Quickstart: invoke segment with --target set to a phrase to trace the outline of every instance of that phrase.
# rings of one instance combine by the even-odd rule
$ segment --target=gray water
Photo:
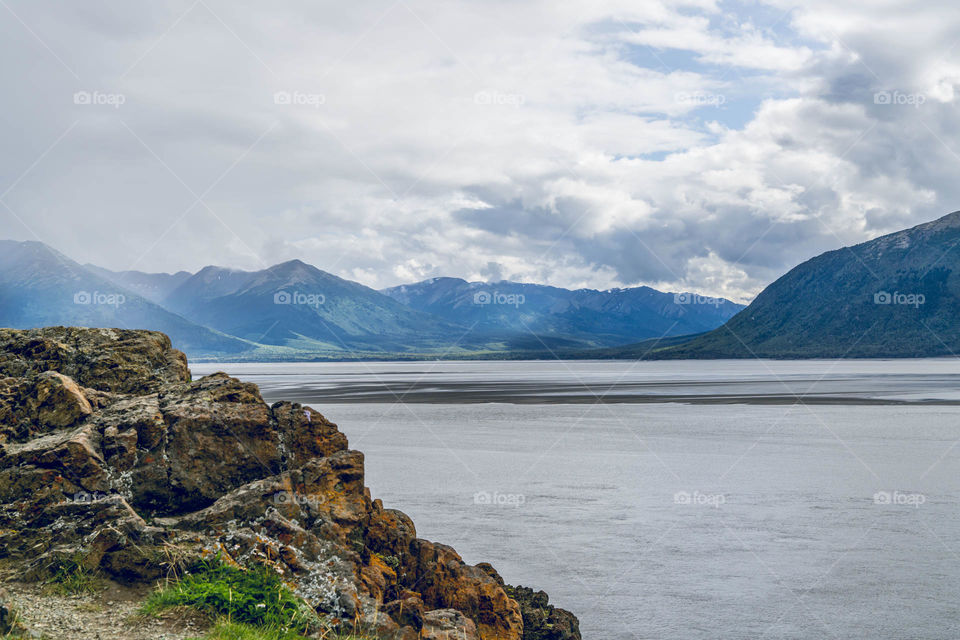
[[[545,589],[554,603],[578,614],[584,637],[592,640],[738,638],[954,638],[960,636],[960,406],[960,362],[953,360],[712,362],[446,362],[342,364],[229,364],[192,366],[196,376],[220,369],[260,385],[266,400],[293,399],[311,404],[335,423],[366,456],[367,485],[386,504],[413,517],[420,536],[452,545],[470,563],[490,561],[508,582]]]

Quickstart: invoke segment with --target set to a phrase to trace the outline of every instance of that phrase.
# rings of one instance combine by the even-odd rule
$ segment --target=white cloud
[[[295,257],[377,287],[440,274],[479,279],[490,274],[567,286],[653,285],[746,299],[790,267],[812,255],[956,210],[960,133],[955,129],[960,21],[946,2],[858,3],[814,0],[799,6],[778,0],[740,5],[717,2],[390,2],[323,5],[299,0],[246,8],[220,0],[146,7],[90,1],[55,14],[22,0],[8,4],[53,51],[49,51],[8,12],[0,11],[0,79],[6,87],[0,193],[29,229],[0,206],[8,236],[26,239],[33,233],[75,258],[114,268],[174,270],[216,263],[248,268]],[[122,93],[121,107],[73,104],[79,90]],[[876,104],[877,91],[923,96],[923,104]]]

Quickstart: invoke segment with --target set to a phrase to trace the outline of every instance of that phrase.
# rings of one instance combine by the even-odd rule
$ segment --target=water
[[[452,545],[471,563],[490,561],[509,582],[545,589],[553,602],[578,614],[585,638],[600,640],[663,638],[956,638],[960,597],[960,409],[960,362],[953,360],[908,361],[694,362],[533,362],[193,365],[195,375],[220,369],[261,385],[266,400],[294,399],[312,404],[334,422],[366,456],[367,483],[386,506],[401,509],[414,519],[420,536]]]

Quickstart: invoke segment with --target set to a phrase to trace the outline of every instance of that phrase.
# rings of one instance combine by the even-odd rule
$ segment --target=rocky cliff
[[[373,499],[364,484],[363,454],[349,449],[346,436],[314,409],[286,401],[267,406],[256,387],[220,373],[192,381],[184,354],[173,349],[167,336],[157,332],[55,327],[24,331],[0,329],[0,557],[22,567],[22,575],[39,578],[68,556],[121,582],[147,582],[166,576],[195,560],[215,554],[228,563],[244,566],[257,562],[273,567],[298,594],[332,623],[360,627],[379,638],[487,640],[580,639],[575,616],[547,604],[547,595],[508,586],[490,565],[468,566],[451,547],[418,538],[411,519]]]

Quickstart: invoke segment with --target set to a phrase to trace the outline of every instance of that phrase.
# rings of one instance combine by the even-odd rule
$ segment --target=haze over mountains
[[[159,304],[176,288],[194,274],[186,271],[181,271],[174,274],[160,273],[148,273],[140,271],[131,270],[120,272],[114,272],[88,263],[83,266],[103,278],[132,291],[152,302]]]
[[[40,242],[19,242],[0,240],[0,327],[25,328],[55,325],[70,325],[94,327],[148,328],[165,332],[185,351],[229,354],[248,351],[253,345],[195,323],[167,310],[132,291],[118,286]]]
[[[541,285],[510,283],[470,283],[452,278],[440,278],[380,292],[295,260],[252,272],[209,266],[195,273],[155,274],[136,271],[115,272],[92,265],[80,265],[40,242],[1,241],[0,250],[0,325],[15,328],[67,325],[157,329],[169,334],[176,345],[195,359],[288,359],[386,357],[494,356],[525,350],[548,355],[556,350],[578,350],[621,345],[643,339],[702,331],[717,327],[743,307],[729,301],[684,294],[663,293],[646,287],[605,291],[585,290],[574,291]]]
[[[363,285],[337,277],[298,260],[292,260],[255,273],[215,267],[206,267],[185,281],[165,298],[164,303],[168,308],[199,323],[260,344],[289,347],[310,351],[377,351],[402,352],[414,347],[443,347],[447,340],[463,330],[433,316],[415,311]]]
[[[509,331],[518,334],[523,342],[510,344],[517,348],[542,348],[534,336],[556,341],[557,337],[586,345],[611,346],[651,338],[701,333],[720,325],[744,307],[723,299],[684,294],[664,293],[648,287],[641,287],[603,291],[588,289],[571,290],[543,285],[506,282],[491,283],[471,282],[456,278],[434,278],[423,282],[384,289],[383,293],[412,308],[438,316],[452,323],[473,327],[475,332],[495,334]]]
[[[277,359],[380,357],[533,357],[699,358],[914,357],[960,355],[960,211],[934,221],[812,258],[773,282],[746,308],[729,301],[690,294],[663,293],[647,287],[600,291],[508,282],[484,283],[442,277],[377,291],[295,260],[252,272],[209,266],[196,273],[154,274],[133,271],[114,272],[91,265],[82,266],[41,243],[0,241],[0,325],[21,328],[60,324],[157,329],[170,334],[176,344],[196,358]]]

